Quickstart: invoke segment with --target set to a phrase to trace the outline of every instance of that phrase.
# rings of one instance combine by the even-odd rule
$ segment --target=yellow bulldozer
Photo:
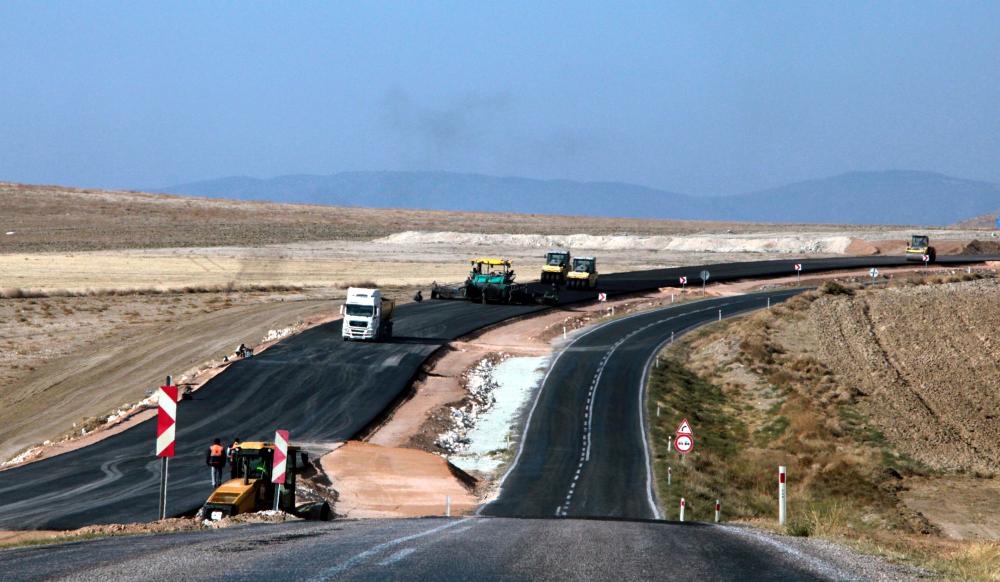
[[[595,257],[578,257],[573,259],[572,264],[572,270],[567,274],[566,283],[567,288],[572,289],[595,289],[598,281],[598,273]]]
[[[275,488],[279,487],[277,508],[287,513],[309,519],[329,520],[332,516],[331,508],[326,501],[315,501],[296,505],[296,478],[308,464],[308,454],[295,445],[289,445],[287,453],[285,484],[272,484],[272,472],[275,444],[268,442],[244,442],[230,450],[230,479],[222,483],[209,497],[199,513],[199,518],[217,520],[235,515],[273,509],[275,504]]]
[[[936,249],[930,245],[929,235],[913,235],[907,247],[905,254],[907,261],[924,261],[924,256],[927,256],[929,262],[935,262],[936,258]]]
[[[564,250],[550,250],[546,255],[540,278],[540,283],[555,284],[560,286],[566,284],[566,279],[571,267],[571,252]]]

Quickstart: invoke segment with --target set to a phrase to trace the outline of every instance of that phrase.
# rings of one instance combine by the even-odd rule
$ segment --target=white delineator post
[[[685,516],[685,504],[686,506],[685,500],[682,496],[680,499],[679,516],[679,520],[680,522],[684,522]]]
[[[715,509],[715,516],[714,520],[716,524],[720,522],[721,508],[721,503],[719,499],[716,500]]]
[[[718,321],[721,321],[722,317],[722,311],[720,308],[718,311]]]
[[[285,430],[277,430],[275,436],[275,444],[272,473],[272,482],[274,485],[274,511],[279,510],[280,492],[281,487],[285,482],[286,478],[287,456],[289,436],[289,431]]]
[[[450,495],[447,495],[445,501],[445,515],[446,517],[450,517],[451,513],[451,502]]]
[[[672,475],[672,471],[671,467],[668,466],[667,471],[667,486],[671,485]]]
[[[779,466],[779,525],[784,525],[786,522],[786,466]]]
[[[668,436],[668,452],[671,452],[673,449],[673,436]]]
[[[167,376],[166,386],[161,386],[157,394],[158,411],[156,437],[156,456],[161,457],[161,475],[159,493],[159,519],[165,519],[169,463],[169,458],[175,455],[175,443],[178,389],[172,383],[172,376]]]

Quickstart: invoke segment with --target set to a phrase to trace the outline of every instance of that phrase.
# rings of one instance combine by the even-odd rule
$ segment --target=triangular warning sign
[[[676,431],[676,435],[693,435],[690,425],[685,417],[682,421]]]

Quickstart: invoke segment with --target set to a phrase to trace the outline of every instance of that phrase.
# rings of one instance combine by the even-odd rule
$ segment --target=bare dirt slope
[[[897,288],[845,298],[829,296],[818,299],[808,313],[809,327],[817,331],[817,355],[860,393],[860,407],[894,445],[910,456],[938,469],[1000,472],[1000,343],[995,336],[1000,323],[1000,287],[994,279],[972,282]]]

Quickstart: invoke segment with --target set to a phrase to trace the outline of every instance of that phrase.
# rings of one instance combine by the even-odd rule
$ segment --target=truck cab
[[[394,302],[382,296],[380,290],[367,288],[352,288],[348,288],[347,297],[340,311],[343,316],[342,335],[344,341],[353,340],[372,340],[376,341],[392,337]]]

